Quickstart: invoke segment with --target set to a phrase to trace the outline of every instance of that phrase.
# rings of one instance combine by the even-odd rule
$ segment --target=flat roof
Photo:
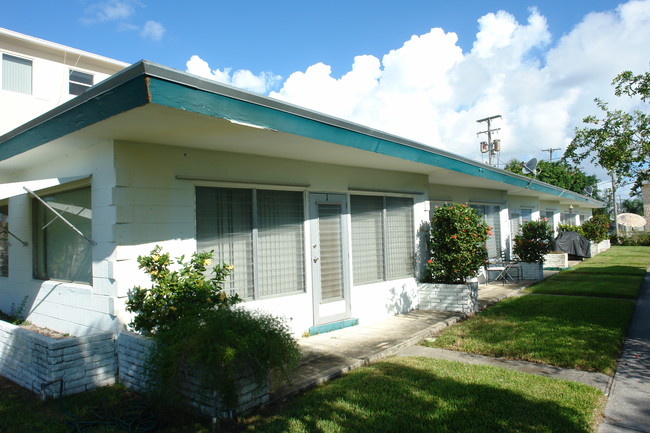
[[[589,207],[602,207],[603,203],[592,198],[526,177],[515,174],[439,149],[381,131],[271,98],[249,92],[143,60],[132,65],[94,86],[85,93],[40,116],[0,137],[0,168],[17,171],[48,153],[35,151],[55,143],[59,146],[67,146],[74,141],[96,139],[137,140],[154,143],[178,145],[167,138],[181,132],[183,145],[210,148],[210,142],[199,131],[210,132],[232,130],[242,134],[238,147],[225,147],[221,150],[398,170],[429,175],[429,183],[501,189],[511,194],[533,195],[543,199],[557,198]],[[138,119],[139,128],[127,119]],[[174,124],[174,128],[166,128],[166,124]]]

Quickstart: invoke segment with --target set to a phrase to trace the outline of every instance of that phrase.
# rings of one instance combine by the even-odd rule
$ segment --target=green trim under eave
[[[477,177],[496,181],[516,187],[527,189],[579,202],[595,204],[596,201],[572,192],[556,188],[521,176],[517,176],[479,163],[473,164],[434,151],[428,150],[354,131],[288,112],[196,88],[154,77],[150,77],[150,86],[151,102],[172,108],[254,125],[305,137],[334,143],[345,146],[442,168]]]
[[[74,99],[70,101],[71,109],[64,110],[52,117],[27,129],[16,134],[0,144],[0,162],[72,133],[95,123],[136,107],[144,105],[148,102],[148,96],[145,76],[139,76],[119,86],[106,91],[79,103]]]

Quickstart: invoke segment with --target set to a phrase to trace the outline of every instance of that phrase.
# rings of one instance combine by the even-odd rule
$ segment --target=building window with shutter
[[[2,89],[4,90],[22,93],[30,95],[32,94],[32,60],[22,58],[3,53],[2,58]]]

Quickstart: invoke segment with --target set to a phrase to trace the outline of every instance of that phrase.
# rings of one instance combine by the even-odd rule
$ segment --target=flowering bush
[[[168,253],[163,254],[160,246],[156,246],[148,256],[141,256],[137,259],[140,269],[144,269],[153,283],[151,288],[136,287],[131,290],[126,305],[126,310],[136,314],[131,324],[136,331],[154,334],[158,331],[168,328],[180,318],[189,315],[199,315],[201,312],[216,308],[228,307],[240,301],[238,295],[228,296],[223,289],[223,282],[233,268],[224,264],[215,265],[212,269],[212,277],[206,277],[206,271],[212,260],[212,252],[194,253],[188,263],[182,255],[176,261],[180,270],[170,270],[171,261]]]
[[[608,238],[608,231],[612,221],[606,214],[598,214],[586,221],[580,226],[567,225],[561,224],[557,227],[559,231],[573,231],[594,242],[600,242]]]
[[[454,283],[465,283],[468,279],[476,276],[479,270],[487,260],[486,242],[491,233],[491,229],[473,209],[464,204],[452,203],[436,209],[431,220],[431,225],[428,242],[428,250],[430,257],[428,261],[424,278],[425,282]]]
[[[544,255],[548,253],[551,249],[553,238],[552,230],[546,219],[536,221],[529,221],[524,223],[521,227],[521,232],[515,236],[513,250],[520,260],[524,262],[542,262]]]

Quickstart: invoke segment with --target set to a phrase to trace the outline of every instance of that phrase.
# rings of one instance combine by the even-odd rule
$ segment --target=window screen
[[[94,79],[93,75],[86,73],[73,70],[69,70],[69,94],[74,95],[79,95],[83,93],[94,84]]]
[[[486,246],[488,251],[488,257],[491,259],[501,259],[502,257],[501,235],[500,218],[500,214],[501,208],[497,205],[482,205],[472,204],[471,207],[477,211],[479,215],[483,217],[484,221],[492,228],[492,236],[490,236],[486,242]]]
[[[354,284],[361,284],[412,276],[414,271],[413,200],[409,198],[374,196],[362,196],[352,195],[351,199],[352,249]]]
[[[231,276],[226,283],[226,288],[232,293],[237,293],[244,299],[254,299],[304,291],[304,211],[303,196],[302,192],[224,188],[196,187],[197,231],[197,246],[200,251],[214,250],[214,260],[234,266]]]
[[[92,284],[92,253],[90,243],[72,229],[49,209],[37,200],[33,198],[34,278],[78,282]],[[63,216],[86,236],[90,239],[92,229],[91,188],[86,188],[58,193],[43,197],[44,201]]]
[[[6,54],[3,54],[2,59],[2,89],[32,95],[32,61],[30,60]]]

